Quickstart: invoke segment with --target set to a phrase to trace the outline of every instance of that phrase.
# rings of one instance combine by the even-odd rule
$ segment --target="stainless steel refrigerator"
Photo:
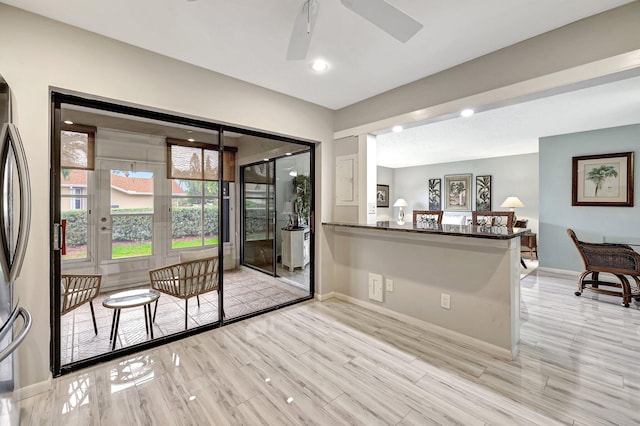
[[[30,222],[30,184],[26,158],[17,127],[11,123],[11,90],[4,79],[0,74],[0,186],[2,193],[0,200],[0,369],[0,424],[19,424],[19,411],[14,405],[13,396],[15,379],[14,362],[14,351],[27,335],[31,325],[31,318],[28,311],[20,306],[14,295],[14,283],[20,272],[27,244]]]

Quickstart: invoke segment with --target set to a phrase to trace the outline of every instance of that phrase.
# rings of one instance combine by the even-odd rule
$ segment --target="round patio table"
[[[124,291],[113,294],[107,297],[102,303],[104,307],[114,309],[112,324],[110,335],[110,342],[112,342],[112,350],[115,349],[117,333],[119,324],[121,309],[131,308],[143,306],[144,310],[146,331],[153,340],[153,328],[150,304],[160,298],[160,292],[146,288],[144,289],[137,289]]]

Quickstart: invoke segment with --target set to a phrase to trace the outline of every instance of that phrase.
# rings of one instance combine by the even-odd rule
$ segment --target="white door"
[[[161,204],[163,184],[166,180],[164,167],[160,164],[114,160],[97,160],[97,188],[96,195],[97,257],[98,269],[104,275],[103,286],[105,290],[148,286],[148,271],[157,266],[157,260],[162,257],[162,243],[159,230],[163,219]]]

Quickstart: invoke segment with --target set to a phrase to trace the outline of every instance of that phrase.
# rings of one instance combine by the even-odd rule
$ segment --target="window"
[[[218,203],[219,189],[219,174],[218,147],[213,145],[193,143],[185,141],[167,138],[168,152],[168,169],[167,173],[172,186],[172,199],[171,216],[172,230],[171,249],[217,245],[219,241],[219,207]],[[228,182],[235,180],[235,148],[225,148],[223,155],[223,178],[225,188],[228,192]],[[228,200],[224,200],[223,213],[227,220],[229,216],[229,209]],[[224,241],[229,241],[229,233],[227,228],[223,235]]]
[[[61,217],[65,230],[65,252],[62,256],[62,260],[82,259],[86,260],[89,256],[88,250],[89,244],[88,222],[89,217],[87,189],[90,177],[89,172],[94,169],[94,148],[96,127],[75,124],[71,125],[64,124],[61,133]]]
[[[75,169],[94,170],[94,165],[95,127],[76,124],[69,125],[65,123],[62,127],[61,138],[61,169]]]
[[[154,193],[154,176],[152,172],[133,172],[118,170],[110,170],[110,176],[111,234],[112,242],[111,247],[112,259],[152,255],[153,237]]]
[[[65,229],[65,254],[62,255],[62,260],[69,260],[88,259],[88,240],[89,236],[88,227],[88,217],[89,217],[87,188],[90,182],[90,172],[86,170],[63,169],[61,175],[61,220],[63,221]]]
[[[86,188],[74,188],[70,188],[70,192],[74,195],[85,196],[83,197],[70,198],[71,202],[70,205],[70,209],[75,210],[86,209]]]
[[[177,179],[171,180],[172,186],[172,206],[171,210],[172,232],[172,249],[217,245],[219,236],[218,217],[218,182],[213,182],[194,180]]]

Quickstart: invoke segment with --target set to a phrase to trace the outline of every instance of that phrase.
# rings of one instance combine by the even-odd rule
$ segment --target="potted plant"
[[[302,175],[298,175],[293,178],[293,192],[296,196],[294,203],[294,210],[296,213],[298,221],[298,226],[309,224],[310,212],[310,205],[311,187],[310,176]]]

